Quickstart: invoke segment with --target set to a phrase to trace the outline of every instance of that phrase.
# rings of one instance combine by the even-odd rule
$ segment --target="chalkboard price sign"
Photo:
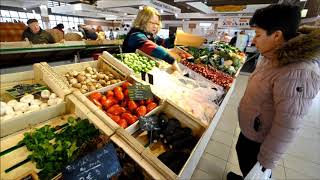
[[[132,100],[142,100],[149,99],[153,97],[151,90],[150,85],[135,84],[136,85],[130,86],[129,85],[128,90],[129,98]]]
[[[79,159],[73,162],[69,165],[65,167],[63,171],[63,175],[64,179],[73,180],[92,180],[109,179],[113,176],[119,174],[121,167],[113,144],[109,143],[106,146]]]

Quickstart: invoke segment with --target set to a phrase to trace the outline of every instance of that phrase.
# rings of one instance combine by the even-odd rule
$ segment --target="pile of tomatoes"
[[[94,92],[89,95],[89,99],[97,106],[102,110],[114,121],[121,127],[126,128],[130,125],[136,122],[140,116],[144,116],[158,106],[157,102],[154,98],[146,100],[141,100],[137,101],[129,99],[128,90],[128,86],[133,85],[129,82],[124,82],[122,85],[108,91],[103,94],[99,92]]]

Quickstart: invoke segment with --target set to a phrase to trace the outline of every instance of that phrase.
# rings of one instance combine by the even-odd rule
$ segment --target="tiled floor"
[[[232,171],[236,173],[241,174],[235,149],[235,146],[240,130],[238,123],[237,114],[236,110],[239,102],[243,94],[248,80],[248,76],[240,75],[237,81],[236,87],[220,120],[204,152],[192,177],[192,179],[212,179],[225,180],[227,172]],[[320,179],[320,100],[320,93],[319,93],[309,113],[305,118],[302,126],[297,137],[281,160],[273,171],[273,179],[290,179],[294,180],[307,179]]]

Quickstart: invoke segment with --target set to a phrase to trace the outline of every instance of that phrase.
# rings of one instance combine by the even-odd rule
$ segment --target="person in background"
[[[102,28],[101,26],[97,26],[96,31],[98,38],[96,39],[101,40],[107,39],[106,38],[105,33]]]
[[[244,30],[240,31],[240,32],[236,39],[235,47],[236,47],[242,51],[246,51],[245,50],[249,42],[249,35],[246,34]]]
[[[41,29],[41,27],[40,27],[37,19],[29,19],[27,22],[28,28],[24,30],[23,34],[22,35],[22,40],[25,40],[26,38],[34,44],[43,44],[54,43],[54,40],[51,34],[46,31]]]
[[[252,169],[258,163],[262,164],[261,171],[274,168],[276,164],[282,157],[296,136],[311,105],[313,100],[320,91],[320,27],[299,29],[301,17],[300,8],[296,6],[284,4],[274,4],[256,11],[250,21],[250,25],[256,32],[253,42],[262,55],[260,62],[250,77],[244,95],[241,100],[238,109],[239,124],[241,131],[236,146],[237,153],[242,176],[236,174],[230,171],[227,175],[227,179],[232,180],[243,179]]]
[[[110,29],[109,34],[109,38],[110,40],[114,40],[114,34],[112,29]]]
[[[83,25],[79,24],[78,27],[78,31],[82,34],[82,38],[85,39],[87,39],[86,34],[84,30],[85,25]]]
[[[153,7],[145,6],[138,14],[136,18],[133,23],[133,26],[127,35],[123,43],[123,52],[134,52],[138,49],[149,55],[163,60],[170,64],[172,64],[173,70],[180,71],[178,64],[175,60],[163,47],[169,48],[173,47],[174,43],[174,38],[162,39],[156,35],[161,28],[161,20],[159,12],[155,9]]]
[[[63,28],[64,30],[64,26],[61,22],[60,24],[57,24],[56,27],[52,28],[54,29],[57,29],[63,33],[64,33],[64,32]]]
[[[231,39],[231,38],[228,34],[227,32],[224,32],[221,37],[220,40],[221,41],[227,43],[229,43]]]
[[[229,45],[235,46],[236,45],[237,37],[238,32],[235,32],[234,34],[234,38],[233,36],[229,43]]]

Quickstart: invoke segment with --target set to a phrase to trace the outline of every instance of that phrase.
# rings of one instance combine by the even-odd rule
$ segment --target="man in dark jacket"
[[[22,40],[25,40],[26,38],[34,44],[41,44],[54,43],[54,40],[51,34],[46,31],[41,29],[39,25],[37,20],[35,19],[30,19],[27,21],[28,27],[23,33],[22,36]]]

